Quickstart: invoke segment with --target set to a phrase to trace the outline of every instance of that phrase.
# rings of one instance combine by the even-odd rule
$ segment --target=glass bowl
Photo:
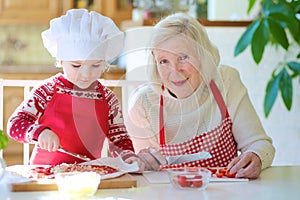
[[[199,167],[183,167],[185,168],[180,168],[168,169],[168,173],[171,184],[175,187],[180,189],[195,190],[205,190],[208,185],[210,181],[211,175],[211,171],[205,168]]]
[[[93,196],[96,192],[100,183],[101,178],[100,174],[99,174],[95,172],[67,172],[63,173],[59,173],[55,175],[55,180],[59,190],[60,194],[66,198],[75,198],[89,196]]]

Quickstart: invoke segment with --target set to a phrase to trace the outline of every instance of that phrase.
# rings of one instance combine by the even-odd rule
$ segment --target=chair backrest
[[[41,80],[12,80],[0,79],[0,130],[3,130],[4,126],[4,88],[7,87],[22,87],[24,92],[24,97],[26,97],[29,93],[32,88],[33,87],[38,84]],[[127,106],[128,98],[130,90],[140,85],[145,83],[145,81],[140,81],[118,80],[108,80],[100,79],[100,82],[104,85],[108,87],[119,87],[121,88],[122,96],[121,100],[122,104],[122,109],[124,113],[127,109]],[[26,165],[29,163],[30,153],[30,144],[24,143],[23,146],[23,164]],[[103,156],[107,156],[107,151],[104,149],[107,149],[108,145],[107,141],[106,141],[103,148],[102,153]],[[2,159],[3,155],[3,151],[0,151],[0,156]]]

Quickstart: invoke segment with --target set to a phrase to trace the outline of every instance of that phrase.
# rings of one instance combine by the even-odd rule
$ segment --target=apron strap
[[[160,98],[160,107],[159,118],[159,122],[160,138],[160,145],[164,146],[166,144],[165,142],[165,138],[164,123],[163,109],[164,105],[163,99],[163,95],[161,93]],[[164,91],[164,85],[162,85],[162,91]]]
[[[209,86],[210,84],[210,87],[212,91],[214,97],[216,101],[221,113],[222,119],[226,119],[225,118],[229,117],[229,115],[226,105],[222,96],[219,89],[216,84],[213,80],[211,80]]]
[[[101,82],[98,82],[98,84],[99,84],[102,95],[103,100],[106,102],[105,94],[104,87]]]

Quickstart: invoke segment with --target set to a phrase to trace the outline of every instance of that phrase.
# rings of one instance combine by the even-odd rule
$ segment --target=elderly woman
[[[262,170],[272,164],[275,150],[271,138],[267,136],[249,98],[246,87],[242,83],[238,72],[234,68],[220,64],[220,58],[218,50],[211,42],[203,26],[196,20],[185,14],[179,13],[168,16],[156,25],[150,46],[150,52],[151,61],[149,65],[151,83],[138,88],[134,93],[129,104],[128,118],[126,120],[126,125],[139,156],[144,161],[147,170],[154,170],[186,166],[219,167],[226,167],[237,177],[257,178]],[[171,163],[165,159],[170,156],[175,156],[177,162]],[[208,157],[200,157],[208,154]]]

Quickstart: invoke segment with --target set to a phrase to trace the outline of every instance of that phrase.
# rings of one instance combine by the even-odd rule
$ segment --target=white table
[[[153,199],[170,199],[174,200],[178,199],[183,200],[191,199],[214,200],[232,199],[243,200],[270,200],[296,200],[300,199],[300,166],[274,166],[263,171],[258,179],[245,182],[243,182],[210,183],[208,187],[205,191],[186,191],[175,189],[169,184],[149,184],[145,178],[141,175],[134,175],[138,181],[138,188],[120,189],[104,189],[98,190],[95,196],[89,199],[123,200],[132,199],[142,200]],[[0,200],[5,199],[9,200],[20,199],[24,200],[28,199],[32,200],[36,199],[40,200],[47,199],[60,199],[59,193],[56,191],[51,191],[47,192],[12,192],[8,194],[8,197],[3,197],[4,194],[0,194]]]

